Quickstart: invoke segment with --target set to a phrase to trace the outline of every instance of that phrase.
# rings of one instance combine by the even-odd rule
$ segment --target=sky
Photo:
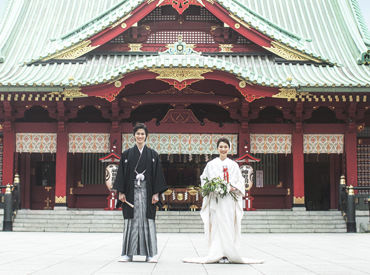
[[[367,23],[368,28],[370,31],[370,0],[358,0],[360,7],[362,11],[362,14],[365,19],[365,20]],[[12,0],[0,0],[0,19],[3,15],[3,13],[5,9],[5,6],[6,2],[10,1],[14,1]],[[43,0],[46,1],[51,1],[49,0]],[[329,1],[334,1],[332,0],[326,0]],[[300,0],[295,0],[298,1]],[[55,1],[57,0],[53,0]]]

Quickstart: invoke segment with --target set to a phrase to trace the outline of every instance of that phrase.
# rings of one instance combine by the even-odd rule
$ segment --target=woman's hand
[[[159,201],[159,197],[158,193],[157,193],[153,195],[152,198],[152,204],[154,204],[158,202]]]
[[[230,191],[234,192],[234,191],[238,190],[234,187],[232,186],[230,187]]]
[[[120,192],[119,195],[119,200],[123,202],[124,204],[126,201],[126,199],[125,194],[124,194]]]

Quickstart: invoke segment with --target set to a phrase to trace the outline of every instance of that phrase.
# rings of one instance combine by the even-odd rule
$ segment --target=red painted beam
[[[246,84],[245,86],[241,84],[241,80],[238,79],[233,75],[227,72],[215,71],[214,72],[206,73],[202,75],[206,78],[204,79],[216,80],[224,82],[224,83],[232,85],[244,96],[246,100],[250,102],[256,99],[263,97],[270,97],[275,94],[279,92],[278,88],[255,85]]]
[[[80,91],[90,96],[102,97],[111,102],[127,85],[135,83],[142,80],[155,79],[158,75],[158,74],[144,70],[141,70],[129,73],[119,80],[114,82],[83,87]],[[241,81],[231,74],[227,72],[217,71],[212,72],[201,75],[206,79],[220,81],[232,85],[243,95],[246,100],[250,102],[256,99],[264,97],[270,97],[279,92],[277,88],[262,86],[247,84],[245,82],[241,86]],[[187,86],[200,80],[189,79],[181,82],[181,83],[173,79],[160,79],[163,81],[172,85],[179,90],[181,90]]]
[[[157,74],[143,70],[126,74],[124,77],[119,80],[112,83],[107,83],[89,86],[82,87],[81,92],[82,92],[90,96],[94,96],[104,98],[109,101],[113,101],[118,94],[123,90],[126,85],[133,84],[141,80],[150,79],[156,78]]]
[[[226,24],[246,38],[257,44],[261,46],[270,47],[271,45],[272,39],[252,28],[248,28],[244,26],[230,16],[229,12],[223,7],[217,3],[212,4],[204,0],[205,8],[208,10],[219,19]]]
[[[234,53],[269,53],[268,51],[255,44],[243,45],[236,44],[232,47],[231,51]],[[106,44],[99,47],[99,52],[115,52],[119,53],[124,52],[130,52],[129,44]],[[210,44],[199,43],[194,45],[194,51],[201,52],[209,53],[216,52],[221,52],[221,45],[216,43]],[[163,52],[167,50],[167,44],[161,43],[163,44],[142,43],[140,49],[141,52]]]
[[[143,18],[148,14],[154,9],[155,9],[157,4],[158,0],[155,0],[149,4],[145,2],[138,7],[133,11],[131,12],[131,16],[126,20],[113,28],[109,27],[97,34],[90,38],[91,42],[91,46],[100,46],[106,43],[121,34],[128,29],[134,24],[136,23]],[[125,25],[124,29],[122,26],[123,22]]]

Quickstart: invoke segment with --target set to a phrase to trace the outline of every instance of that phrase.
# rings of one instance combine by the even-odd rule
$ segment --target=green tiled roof
[[[219,0],[218,2],[242,20],[247,23],[252,27],[260,31],[271,38],[283,43],[288,46],[295,48],[303,52],[312,56],[331,63],[335,63],[326,57],[315,54],[310,48],[305,45],[312,41],[309,37],[304,38],[290,31],[288,31],[284,28],[261,15],[257,12],[249,8],[247,1],[243,0]]]
[[[359,30],[364,41],[368,48],[369,50],[370,48],[370,33],[367,25],[360,10],[360,8],[359,4],[357,0],[351,0],[350,2],[352,10],[353,13],[357,22]]]
[[[53,86],[57,89],[70,85],[100,82],[114,78],[130,70],[143,67],[177,66],[181,63],[192,67],[203,64],[225,70],[232,70],[234,74],[240,73],[242,77],[247,78],[260,84],[273,85],[289,85],[303,89],[306,87],[341,87],[345,88],[362,87],[370,87],[370,66],[356,64],[362,53],[368,50],[368,33],[355,0],[227,0],[218,0],[221,4],[247,23],[263,32],[267,35],[322,59],[327,59],[339,65],[331,66],[290,63],[276,63],[271,55],[252,56],[232,55],[199,56],[195,57],[183,56],[151,56],[129,55],[87,56],[84,63],[53,63],[24,65],[27,61],[41,59],[49,54],[90,37],[119,19],[142,2],[138,0],[55,0],[51,1],[39,0],[19,0],[11,1],[0,25],[0,52],[4,59],[0,66],[0,91],[46,89],[41,87]],[[370,91],[358,88],[358,91]],[[289,77],[292,82],[286,82]]]
[[[108,27],[113,23],[117,21],[121,18],[128,14],[140,4],[144,1],[142,0],[122,0],[117,4],[112,7],[80,26],[65,34],[60,37],[52,39],[50,44],[45,51],[41,53],[39,57],[34,57],[30,60],[25,61],[28,63],[37,60],[45,58],[64,49],[68,48],[84,40],[89,38],[103,30]]]

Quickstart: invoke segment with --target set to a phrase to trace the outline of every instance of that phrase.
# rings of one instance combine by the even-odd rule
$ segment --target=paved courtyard
[[[182,263],[182,258],[206,255],[207,248],[202,234],[158,234],[158,243],[160,255],[158,264],[141,262],[122,263],[116,261],[120,255],[122,234],[114,233],[40,233],[0,232],[0,274],[65,274],[69,275],[76,274],[173,274],[178,275],[185,274],[189,275],[204,274],[224,274],[228,275],[241,274],[337,274],[370,274],[370,234],[243,234],[242,240],[243,250],[243,256],[253,258],[264,259],[266,263],[257,265],[223,264],[211,264],[207,265]]]

